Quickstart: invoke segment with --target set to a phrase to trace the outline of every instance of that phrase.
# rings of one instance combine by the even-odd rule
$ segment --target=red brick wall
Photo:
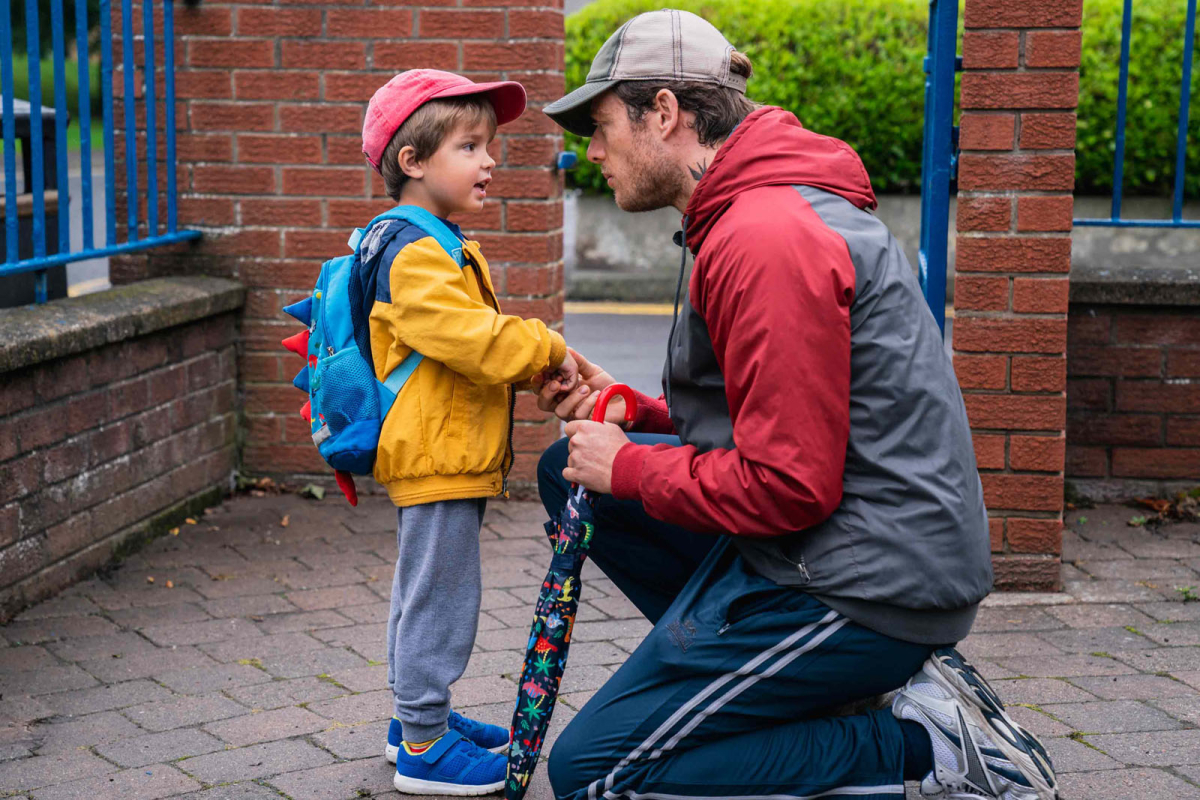
[[[1200,317],[1194,307],[1168,307],[1071,304],[1069,317],[1067,373],[1068,437],[1066,476],[1093,487],[1085,493],[1104,497],[1123,498],[1156,493],[1175,482],[1193,485],[1200,481]]]
[[[236,313],[230,312],[0,375],[0,547],[0,623],[25,606],[49,596],[108,562],[126,539],[143,531],[151,519],[176,506],[176,525],[188,511],[180,505],[216,487],[227,487],[236,459]]]
[[[976,452],[989,513],[997,583],[1002,588],[1055,588],[1059,585],[1066,411],[1066,341],[1074,160],[1075,108],[1077,102],[1081,0],[966,0],[964,24],[956,283],[953,341],[956,368],[975,435]]]
[[[562,181],[551,165],[562,144],[558,129],[538,109],[563,92],[563,19],[560,1],[537,5],[530,0],[461,0],[461,5],[364,2],[261,3],[207,0],[195,8],[176,5],[180,224],[205,232],[199,246],[115,260],[113,282],[198,271],[236,278],[248,287],[240,365],[246,428],[244,468],[251,472],[328,474],[297,411],[305,398],[289,384],[300,362],[278,346],[298,326],[279,309],[310,291],[323,260],[345,252],[348,232],[393,203],[361,155],[362,116],[372,92],[400,70],[423,67],[458,71],[477,81],[514,79],[526,85],[532,106],[521,119],[504,127],[490,150],[498,164],[484,211],[455,221],[481,243],[506,312],[539,318],[562,328]],[[557,430],[525,396],[518,404],[514,481],[533,481],[537,454],[557,436]],[[114,33],[120,34],[119,8],[114,8]],[[113,82],[120,93],[120,69]]]

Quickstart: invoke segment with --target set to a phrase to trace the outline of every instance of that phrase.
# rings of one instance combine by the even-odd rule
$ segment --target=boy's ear
[[[423,167],[416,159],[416,150],[411,146],[404,146],[397,155],[398,165],[403,173],[410,179],[419,179],[423,178]]]

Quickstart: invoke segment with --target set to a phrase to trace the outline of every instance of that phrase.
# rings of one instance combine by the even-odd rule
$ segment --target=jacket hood
[[[698,252],[708,232],[739,193],[759,187],[773,185],[806,185],[839,195],[858,207],[874,209],[877,204],[870,180],[859,156],[843,141],[806,130],[793,113],[780,108],[768,106],[755,111],[740,123],[718,151],[712,163],[694,191],[686,210],[687,243],[694,254]]]

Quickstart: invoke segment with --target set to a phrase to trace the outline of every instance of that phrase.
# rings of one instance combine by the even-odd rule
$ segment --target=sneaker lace
[[[473,759],[480,759],[493,756],[489,751],[464,737],[460,741],[465,755]]]
[[[464,735],[471,736],[481,734],[485,728],[484,723],[463,716],[453,711],[454,716],[457,726]]]

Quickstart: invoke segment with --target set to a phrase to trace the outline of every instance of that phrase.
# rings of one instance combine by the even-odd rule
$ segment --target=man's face
[[[599,165],[609,185],[613,189],[618,207],[629,212],[648,211],[672,205],[683,189],[683,176],[662,141],[654,136],[648,124],[635,124],[630,121],[624,102],[612,92],[606,92],[593,102],[591,112],[596,128],[587,148],[587,159]]]

